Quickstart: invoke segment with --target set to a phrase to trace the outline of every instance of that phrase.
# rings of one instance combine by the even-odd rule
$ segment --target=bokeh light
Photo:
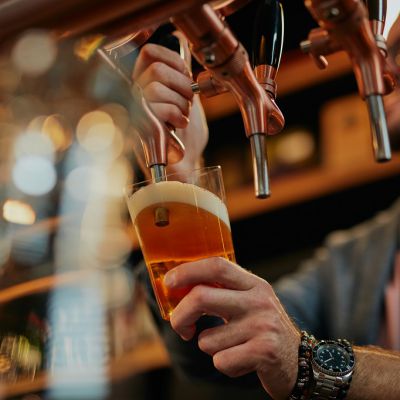
[[[106,186],[106,180],[103,174],[99,171],[93,167],[86,166],[82,166],[74,169],[69,173],[65,181],[65,187],[67,194],[76,200],[83,202],[87,201],[95,188],[96,191],[104,191]]]
[[[312,155],[315,150],[315,145],[314,140],[311,133],[306,131],[299,131],[301,130],[288,133],[284,137],[282,136],[276,146],[276,158],[281,162],[288,164],[293,164],[301,162],[305,160]]]
[[[56,150],[61,152],[66,150],[72,143],[73,135],[68,123],[65,118],[60,115],[53,114],[49,116],[44,120],[42,128],[42,133],[50,138]]]
[[[54,158],[54,147],[52,141],[48,137],[43,135],[38,132],[26,132],[18,137],[15,142],[14,147],[14,153],[17,160],[22,157],[29,156],[36,156],[44,158],[52,161]]]
[[[51,191],[54,187],[56,183],[56,172],[52,163],[48,160],[42,157],[34,155],[30,155],[19,158],[13,168],[12,173],[13,182],[18,189],[24,193],[35,196],[43,195]]]
[[[133,182],[133,171],[131,165],[126,158],[120,158],[111,165],[104,173],[105,177],[107,180],[107,185],[98,188],[104,190],[102,194],[104,195],[111,196],[117,198],[123,197],[123,189],[126,184]]]
[[[127,110],[123,105],[116,103],[107,103],[99,108],[99,111],[103,111],[111,116],[115,124],[115,125],[119,127],[121,131],[125,132],[127,128],[130,123],[130,118],[129,114]]]
[[[106,268],[119,267],[128,257],[132,248],[131,239],[123,226],[106,226],[107,222],[100,218],[98,214],[99,210],[94,210],[95,207],[87,207],[84,214],[80,236],[84,245],[85,261],[85,265],[91,264],[100,267]]]
[[[48,32],[41,30],[34,30],[25,33],[16,42],[12,50],[11,58],[17,70],[24,74],[32,76],[37,76],[46,72],[53,64],[57,55],[57,47],[55,41]]]
[[[23,201],[8,199],[3,206],[3,218],[7,221],[12,223],[26,225],[30,225],[34,223],[36,219],[36,215],[35,212],[31,206]]]
[[[116,128],[112,118],[108,113],[101,111],[91,111],[93,112],[86,113],[80,120],[77,126],[77,138],[81,146],[90,153],[102,152],[111,146],[114,139]]]

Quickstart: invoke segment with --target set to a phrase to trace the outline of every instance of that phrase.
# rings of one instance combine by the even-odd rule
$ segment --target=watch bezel
[[[354,354],[351,348],[347,347],[345,344],[335,340],[321,340],[313,347],[312,352],[312,357],[311,361],[313,366],[319,371],[329,376],[342,377],[347,375],[353,371],[355,362],[354,358]],[[318,359],[317,354],[319,348],[326,345],[334,345],[339,347],[347,353],[349,357],[348,366],[345,371],[337,372],[327,369],[321,366],[316,360]]]

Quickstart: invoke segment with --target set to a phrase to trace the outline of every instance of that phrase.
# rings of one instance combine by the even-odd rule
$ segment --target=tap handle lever
[[[382,32],[373,32],[376,34],[382,34],[384,26],[386,20],[387,6],[387,0],[363,0],[366,5],[368,10],[369,18],[370,21],[377,21],[381,23]]]
[[[283,46],[284,30],[284,19],[282,6],[278,0],[260,0],[256,16],[256,20],[254,25],[253,34],[252,49],[251,60],[257,79],[271,95],[275,98],[276,94],[276,88],[275,77],[280,64]]]
[[[280,64],[283,44],[284,30],[284,23],[282,6],[278,0],[261,0],[256,15],[256,19],[253,31],[252,62],[253,67],[265,64],[278,69]]]
[[[383,33],[385,26],[387,10],[387,0],[363,0],[365,4],[367,9],[372,32],[374,34],[377,45],[385,58],[387,55],[387,48],[386,41],[383,35]]]

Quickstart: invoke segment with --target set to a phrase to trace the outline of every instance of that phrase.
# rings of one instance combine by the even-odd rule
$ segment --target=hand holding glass
[[[125,192],[129,211],[136,231],[162,317],[167,320],[175,307],[184,296],[190,291],[191,287],[176,290],[167,289],[163,284],[164,275],[171,269],[182,263],[210,257],[223,257],[231,261],[235,261],[229,218],[225,202],[225,196],[221,170],[219,166],[198,169],[184,175],[171,175],[167,176],[167,181],[155,183],[148,181],[128,186]]]

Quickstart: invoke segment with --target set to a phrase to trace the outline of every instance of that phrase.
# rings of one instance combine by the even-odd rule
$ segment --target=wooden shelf
[[[338,52],[328,57],[329,64],[327,68],[323,70],[318,69],[315,64],[309,56],[304,54],[299,50],[295,50],[283,55],[281,65],[276,79],[277,83],[278,103],[279,105],[279,97],[325,82],[346,74],[352,70],[351,64],[347,55],[345,52]],[[210,98],[201,97],[204,108],[207,118],[209,121],[224,117],[239,111],[237,104],[233,97],[230,93],[226,93]]]
[[[91,271],[73,271],[59,274],[31,280],[0,290],[0,304],[4,304],[6,303],[24,296],[27,296],[48,291],[58,286],[70,285],[78,282],[82,282],[82,279],[89,277]]]
[[[328,168],[320,167],[292,174],[282,177],[271,179],[271,190],[272,194],[270,198],[262,200],[255,198],[253,185],[227,191],[227,199],[228,209],[231,221],[247,218],[258,214],[272,211],[282,207],[313,199],[355,186],[357,186],[395,175],[400,174],[400,154],[394,154],[391,161],[384,164],[380,164],[373,161],[366,163],[358,163],[355,161],[351,168]]]
[[[111,361],[108,370],[108,379],[112,382],[114,382],[136,374],[142,373],[152,369],[166,367],[170,365],[170,360],[164,345],[160,339],[153,339],[152,341],[144,342],[137,346],[131,351],[120,357]],[[5,398],[40,391],[49,387],[51,382],[51,374],[41,373],[36,376],[34,380],[30,380],[20,381],[13,384],[4,385],[0,384],[0,398]],[[61,377],[57,376],[57,384],[73,385],[75,381],[82,382],[82,378],[69,371]]]

